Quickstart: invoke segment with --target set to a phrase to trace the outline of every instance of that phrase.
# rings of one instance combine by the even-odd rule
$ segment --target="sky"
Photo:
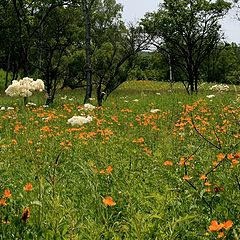
[[[116,0],[117,2],[122,4],[123,6],[123,11],[122,15],[125,22],[131,22],[135,23],[143,17],[146,12],[149,12],[154,11],[158,9],[158,4],[162,1],[158,0]],[[226,41],[232,43],[230,42],[240,43],[240,21],[236,20],[234,11],[230,11],[226,17],[222,20],[221,19],[222,29],[225,35],[225,39]]]

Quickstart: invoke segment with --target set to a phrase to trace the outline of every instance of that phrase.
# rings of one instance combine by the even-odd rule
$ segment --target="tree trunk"
[[[102,91],[102,83],[103,79],[101,78],[98,83],[97,90],[97,98],[98,106],[102,106],[104,95],[105,95]]]
[[[196,95],[198,91],[198,78],[196,75],[194,79],[194,85],[195,85],[194,87],[195,89],[194,88]]]
[[[7,68],[5,76],[5,91],[7,89],[8,83],[8,75],[10,68],[10,63],[11,53],[9,50],[7,64]]]
[[[172,67],[171,58],[169,54],[168,53],[169,67],[169,79],[171,90],[173,89],[173,76]]]
[[[12,77],[11,82],[14,80],[18,78],[18,65],[14,59],[14,62],[12,64]]]
[[[194,79],[195,89],[196,95],[198,92],[198,84],[199,76],[199,72],[197,67],[195,67],[194,70]]]
[[[188,67],[188,85],[190,88],[190,94],[193,94],[194,90],[194,76],[191,65]]]
[[[51,105],[49,104],[53,103],[53,100],[51,96],[52,86],[50,81],[50,77],[49,68],[48,66],[45,76],[46,88],[47,94],[46,105]]]
[[[28,103],[28,97],[24,97],[24,105],[25,107]]]
[[[83,5],[83,9],[85,16],[85,33],[86,57],[85,73],[87,86],[86,88],[86,92],[85,96],[84,103],[89,102],[90,97],[91,99],[92,91],[92,78],[91,59],[91,27],[90,10],[90,6],[87,2],[87,0],[84,0],[82,1]]]
[[[46,105],[50,105],[53,104],[53,98],[50,96],[49,95],[46,101]]]

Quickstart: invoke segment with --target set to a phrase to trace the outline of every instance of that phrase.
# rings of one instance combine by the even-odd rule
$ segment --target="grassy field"
[[[144,240],[159,239],[240,239],[240,176],[239,172],[240,146],[240,119],[239,88],[231,86],[229,91],[224,92],[210,91],[207,84],[201,86],[199,94],[190,96],[185,93],[181,85],[174,85],[172,91],[167,83],[140,81],[132,81],[124,84],[108,98],[103,107],[90,111],[83,110],[83,92],[64,90],[59,92],[52,107],[45,107],[45,94],[37,94],[28,99],[37,105],[24,107],[23,100],[0,95],[0,239],[106,239],[140,239]],[[81,126],[70,126],[66,121],[75,115],[93,116],[93,121]]]

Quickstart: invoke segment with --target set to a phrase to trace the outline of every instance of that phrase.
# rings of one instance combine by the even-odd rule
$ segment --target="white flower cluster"
[[[80,126],[87,123],[91,122],[93,119],[91,116],[84,117],[82,116],[73,116],[72,118],[68,119],[67,123],[72,125],[73,126],[77,125]]]
[[[40,92],[44,90],[44,82],[40,79],[35,80],[35,81],[31,78],[25,77],[25,78],[18,80],[20,81],[14,80],[13,79],[12,83],[5,91],[6,94],[12,97],[16,96],[27,97],[31,96],[33,91],[40,91]]]
[[[210,99],[216,96],[214,95],[207,95],[206,97]]]
[[[152,109],[151,108],[150,113],[156,113],[162,111],[159,109]]]
[[[214,90],[222,92],[220,91],[228,91],[229,90],[229,86],[225,84],[215,84],[217,85],[212,85],[214,86],[210,87],[210,90]]]
[[[28,106],[36,106],[36,104],[32,102],[28,102],[27,105]]]
[[[93,105],[89,103],[85,103],[87,104],[84,104],[84,110],[90,110],[91,111],[95,109],[96,107]]]
[[[10,111],[15,109],[12,107],[7,107],[7,108],[3,106],[0,108],[1,111],[6,111],[4,110]]]

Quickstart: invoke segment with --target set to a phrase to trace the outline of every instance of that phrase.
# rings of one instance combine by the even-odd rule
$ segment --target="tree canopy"
[[[156,39],[153,43],[160,51],[164,51],[168,56],[171,64],[181,77],[182,82],[185,83],[186,89],[191,92],[197,91],[197,86],[200,73],[200,68],[206,56],[212,53],[215,48],[222,38],[222,34],[220,28],[219,20],[227,13],[231,6],[227,1],[219,0],[213,2],[204,0],[181,0],[177,1],[171,0],[165,0],[157,12],[148,13],[142,21],[142,25],[144,26],[148,33],[153,35]]]
[[[222,0],[211,1],[207,0],[166,0],[159,6],[159,10],[146,14],[139,24],[126,26],[121,17],[123,6],[114,0],[48,0],[44,1],[38,0],[34,1],[24,0],[1,0],[0,5],[0,19],[1,23],[0,34],[0,67],[6,72],[5,81],[5,89],[9,83],[9,78],[11,74],[11,80],[26,76],[42,78],[45,82],[48,104],[52,103],[57,89],[67,87],[74,88],[79,87],[85,90],[85,103],[90,99],[94,89],[99,105],[119,86],[131,77],[139,79],[158,80],[164,80],[170,78],[176,81],[182,81],[189,93],[197,92],[199,79],[203,78],[208,81],[214,81],[219,77],[223,81],[235,81],[234,78],[239,75],[239,47],[222,43],[223,36],[219,21],[228,11],[232,7],[229,2]],[[152,47],[156,46],[156,52]]]
[[[142,50],[147,48],[148,42],[147,43],[148,36],[143,34],[139,27],[126,27],[121,19],[122,5],[113,0],[78,0],[66,1],[62,0],[48,1],[9,0],[0,2],[0,19],[2,22],[2,26],[0,30],[1,42],[0,52],[3,60],[0,63],[0,67],[6,71],[7,75],[11,71],[13,79],[26,76],[36,76],[44,79],[48,96],[47,103],[52,103],[57,89],[62,82],[64,86],[76,87],[87,86],[86,90],[85,103],[91,96],[92,87],[96,85],[98,101],[101,105],[103,98],[103,89],[106,93],[106,97],[117,87],[129,77],[127,73],[130,68],[133,55]],[[8,85],[7,76],[5,87]]]

